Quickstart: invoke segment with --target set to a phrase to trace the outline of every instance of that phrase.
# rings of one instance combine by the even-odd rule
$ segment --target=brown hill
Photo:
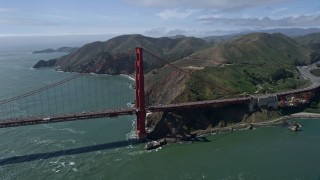
[[[152,38],[139,35],[123,35],[111,39],[105,42],[95,42],[85,45],[73,53],[57,59],[55,66],[60,66],[60,69],[64,71],[85,72],[104,73],[109,74],[130,73],[134,73],[134,48],[138,46],[145,47],[160,56],[164,57],[171,62],[187,56],[197,51],[208,47],[209,44],[205,41],[201,39],[192,37],[183,37],[174,39],[168,38]],[[149,70],[163,66],[162,62],[149,60],[146,56],[145,64],[145,68],[148,72]]]
[[[148,103],[152,105],[207,100],[227,97],[232,97],[247,94],[284,91],[290,89],[294,89],[299,87],[305,85],[305,81],[300,79],[297,71],[295,67],[297,63],[306,64],[310,63],[312,50],[288,37],[281,34],[252,33],[237,38],[224,44],[211,48],[196,52],[189,56],[173,63],[173,64],[193,75],[192,77],[168,65],[147,74],[146,79]],[[200,129],[204,129],[217,126],[225,126],[231,123],[245,121],[251,118],[250,114],[247,107],[239,106],[231,106],[218,109],[213,109],[209,108],[201,110],[180,111],[169,113],[155,113],[148,117],[148,126],[154,130],[150,137],[169,136],[178,136],[183,137],[195,130]],[[270,118],[266,115],[261,115],[261,117]]]

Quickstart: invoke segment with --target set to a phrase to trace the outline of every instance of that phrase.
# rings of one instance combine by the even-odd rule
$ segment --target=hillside
[[[165,58],[170,61],[174,61],[187,56],[197,51],[208,47],[208,43],[202,39],[190,37],[183,37],[174,39],[170,38],[152,38],[139,35],[123,35],[111,39],[105,42],[95,42],[85,45],[76,51],[57,60],[55,66],[59,66],[61,70],[66,71],[85,72],[104,73],[109,74],[130,73],[134,73],[134,55],[134,48],[137,46],[145,47],[156,54]],[[145,57],[145,67],[146,71],[163,66],[163,63],[153,60],[149,60],[152,58]]]
[[[295,38],[297,41],[303,44],[315,44],[320,43],[320,33],[310,33],[312,34],[308,34],[303,36],[299,36]]]
[[[317,51],[320,52],[320,33],[311,33],[313,34],[309,34],[304,36],[300,36],[295,38],[298,42],[304,45],[308,46]]]
[[[226,63],[226,62],[234,64],[261,64],[266,63],[270,65],[284,64],[292,64],[293,61],[297,60],[300,62],[307,62],[309,57],[309,50],[290,38],[282,34],[253,33],[238,37],[222,45],[212,48],[201,51],[194,54],[190,56],[190,58],[209,61],[213,63]]]
[[[153,71],[146,76],[147,94],[149,104],[164,104],[215,99],[250,94],[270,92],[278,92],[297,88],[306,85],[307,82],[301,79],[295,67],[296,63],[303,64],[309,64],[312,50],[281,34],[252,33],[245,35],[239,37],[219,46],[203,50],[173,63],[177,66],[192,74],[192,77],[170,66],[167,66]],[[223,119],[223,126],[235,122],[241,122],[246,117],[250,117],[250,114],[245,107],[232,106],[223,108],[223,112],[216,112],[212,109],[210,109],[188,112],[162,113],[154,113],[149,118],[148,125],[153,128],[162,136],[165,131],[161,131],[157,128],[166,129],[166,132],[171,133],[168,127],[182,133],[189,133],[195,129],[203,129],[221,124]],[[232,118],[230,112],[237,112],[238,116]],[[184,121],[188,121],[187,127]],[[211,119],[215,116],[215,120]]]

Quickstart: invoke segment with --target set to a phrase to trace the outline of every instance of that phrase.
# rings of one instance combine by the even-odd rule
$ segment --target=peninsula
[[[85,45],[76,51],[60,58],[51,61],[48,66],[58,66],[63,71],[104,74],[134,74],[134,54],[133,49],[138,45],[144,47],[149,51],[162,58],[162,62],[149,55],[145,56],[145,82],[146,100],[147,106],[163,104],[172,104],[237,97],[260,96],[265,93],[275,94],[311,86],[315,81],[301,74],[304,69],[298,69],[297,66],[307,66],[320,60],[319,50],[316,42],[312,41],[312,47],[306,37],[298,37],[292,38],[279,33],[270,34],[266,33],[249,33],[228,39],[219,43],[198,38],[191,37],[161,38],[152,38],[139,35],[125,35],[116,37],[105,42],[95,42]],[[185,138],[198,131],[219,127],[223,128],[242,123],[248,124],[253,123],[258,123],[275,119],[318,106],[319,102],[319,94],[311,94],[309,101],[298,106],[287,106],[278,109],[278,104],[253,108],[240,104],[172,112],[155,112],[148,116],[147,125],[150,131],[150,138],[169,137]],[[169,63],[184,70],[187,74],[178,70],[167,64]],[[287,104],[294,103],[289,100],[281,100],[281,103]],[[275,96],[264,99],[271,100]],[[318,34],[313,34],[309,36],[318,36]]]

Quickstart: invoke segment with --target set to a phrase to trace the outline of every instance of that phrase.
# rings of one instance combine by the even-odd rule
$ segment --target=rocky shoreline
[[[299,119],[314,119],[319,118],[320,120],[320,114],[313,113],[309,113],[301,112],[302,113],[297,113],[293,114],[269,121],[260,122],[256,123],[245,123],[235,124],[230,126],[218,128],[213,128],[204,130],[200,130],[192,132],[192,133],[188,139],[183,138],[183,139],[174,137],[158,139],[160,140],[157,141],[161,141],[166,140],[167,144],[171,144],[189,142],[197,141],[197,138],[207,136],[213,134],[227,132],[231,132],[235,130],[249,130],[254,128],[267,127],[278,126],[287,124],[288,120]]]
[[[219,128],[214,128],[205,130],[201,130],[193,132],[197,137],[202,136],[213,134],[215,133],[226,132],[237,130],[242,130],[255,128],[264,127],[277,126],[286,124],[288,120],[299,119],[313,119],[320,118],[320,114],[312,113],[307,113],[303,112],[301,113],[297,113],[282,117],[274,120],[261,122],[255,123],[243,123],[237,124],[230,126]]]

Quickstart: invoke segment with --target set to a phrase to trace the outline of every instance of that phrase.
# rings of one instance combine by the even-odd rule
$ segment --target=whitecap
[[[132,156],[141,155],[142,154],[149,153],[149,151],[136,151],[132,152],[127,153]]]
[[[78,170],[76,168],[72,168],[73,171],[77,172]]]
[[[56,128],[51,126],[47,124],[45,124],[42,126],[51,130],[58,131],[66,131],[77,134],[83,134],[87,132],[85,131],[78,131],[68,128],[63,128],[59,129],[61,128]]]
[[[121,74],[119,75],[127,78],[133,81],[135,81],[135,78],[132,77],[128,75],[124,74]]]
[[[53,144],[56,142],[53,140],[34,140],[32,141],[38,145],[45,144],[46,145]]]
[[[135,130],[135,122],[136,124],[135,119],[133,119],[131,120],[132,124],[131,123],[132,127],[132,128],[130,132],[126,134],[126,140],[132,139],[136,139],[137,137]]]
[[[63,140],[62,142],[66,143],[64,142],[70,142],[74,144],[76,141],[77,140],[71,139],[67,140]]]
[[[126,107],[134,107],[136,105],[134,103],[130,102],[129,101],[126,105],[128,106]]]
[[[61,171],[62,170],[57,169],[53,169],[53,171],[57,173]]]
[[[58,130],[64,130],[68,131],[72,133],[79,134],[83,134],[87,132],[85,131],[78,131],[68,128],[65,128],[61,129]]]

